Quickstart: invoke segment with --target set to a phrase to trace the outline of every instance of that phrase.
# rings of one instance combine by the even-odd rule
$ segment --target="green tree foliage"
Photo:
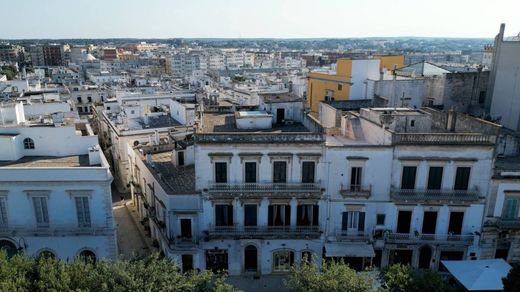
[[[341,262],[337,263],[333,261],[323,263],[320,270],[316,264],[306,262],[302,263],[299,268],[293,267],[292,272],[284,282],[286,288],[290,291],[328,292],[339,291],[345,291],[358,292],[373,291],[372,287],[374,279],[367,275],[358,273],[347,265]]]
[[[502,279],[502,280],[504,287],[504,292],[509,292],[518,291],[518,290],[520,286],[520,264],[515,264],[508,274],[507,277]]]
[[[383,285],[387,290],[392,292],[427,291],[440,291],[445,292],[456,291],[446,280],[442,278],[438,272],[430,270],[424,270],[414,271],[409,265],[395,264],[384,269],[381,273],[381,281]]]
[[[6,75],[8,80],[11,80],[15,78],[17,74],[17,71],[15,67],[13,66],[3,66],[1,67],[0,68],[0,75]]]
[[[176,265],[167,259],[161,259],[156,255],[144,259],[108,261],[103,261],[95,263],[77,260],[69,264],[61,261],[48,258],[44,258],[37,260],[21,255],[16,255],[9,259],[4,251],[0,251],[0,291],[131,291],[178,291],[225,292],[237,290],[225,282],[224,276],[215,277],[210,271],[181,273]]]

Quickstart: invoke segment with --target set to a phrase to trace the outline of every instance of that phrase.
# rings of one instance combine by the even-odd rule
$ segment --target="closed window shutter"
[[[359,231],[364,231],[365,221],[365,212],[359,212],[358,230]]]
[[[342,215],[342,230],[347,230],[348,228],[348,212],[343,212]]]

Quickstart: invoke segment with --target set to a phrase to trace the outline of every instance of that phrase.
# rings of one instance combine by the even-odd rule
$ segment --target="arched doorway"
[[[6,253],[9,258],[17,254],[18,250],[15,244],[12,242],[8,240],[0,240],[0,250],[5,250]]]
[[[88,261],[94,263],[96,262],[96,256],[94,252],[90,250],[82,250],[79,255],[80,259],[84,261]]]
[[[254,245],[249,245],[245,247],[244,252],[244,267],[246,272],[257,272],[258,270],[258,254],[257,249]]]
[[[419,253],[419,269],[429,269],[430,267],[431,259],[432,255],[432,251],[430,247],[428,246],[424,246],[420,248]]]

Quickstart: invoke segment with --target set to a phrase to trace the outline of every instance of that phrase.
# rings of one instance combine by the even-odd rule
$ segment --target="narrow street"
[[[114,185],[112,188],[112,205],[117,227],[117,236],[119,255],[124,258],[127,259],[149,255],[152,249],[148,238],[144,235],[144,231],[139,224],[136,214],[136,210],[131,201],[130,194],[123,194],[124,200],[121,201],[121,194]]]

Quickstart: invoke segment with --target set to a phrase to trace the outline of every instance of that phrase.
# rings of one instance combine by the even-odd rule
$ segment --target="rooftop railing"
[[[496,143],[496,136],[492,135],[485,135],[474,133],[394,133],[392,136],[392,140],[393,144],[431,144],[436,145],[441,144],[448,145],[452,144],[477,145],[492,145]]]
[[[323,135],[318,133],[290,133],[292,132],[280,133],[276,132],[272,133],[259,133],[237,132],[230,132],[224,133],[197,133],[194,137],[195,142],[200,143],[247,143],[251,144],[262,143],[319,143],[324,141]]]

